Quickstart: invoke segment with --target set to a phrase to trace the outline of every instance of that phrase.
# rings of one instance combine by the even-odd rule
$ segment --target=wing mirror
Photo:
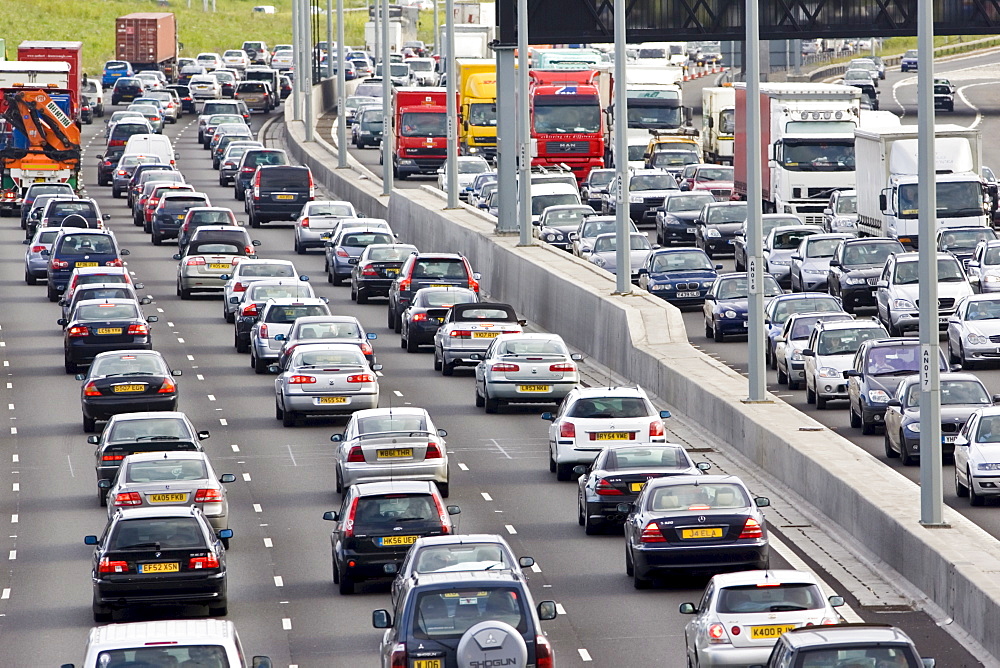
[[[446,507],[448,514],[453,516],[461,513],[461,508],[457,505],[450,505]]]
[[[342,442],[344,439],[342,434],[333,434],[329,439],[333,442]]]
[[[339,515],[337,511],[327,511],[322,515],[323,520],[330,521],[339,521]]]
[[[684,603],[680,604],[678,609],[681,614],[695,614],[699,611],[694,604],[689,602]]]
[[[901,407],[902,405],[900,400],[894,398],[889,400],[886,404],[889,407]]]
[[[437,431],[437,435],[442,438],[446,437],[448,433],[445,429],[438,429]]]
[[[226,473],[221,476],[219,480],[222,483],[230,483],[235,481],[236,479],[234,474]]]
[[[238,304],[240,300],[239,298],[234,296],[235,297],[230,297],[229,302],[231,304]]]
[[[706,471],[710,469],[712,465],[708,462],[699,462],[696,464],[696,468],[701,471]]]
[[[391,628],[391,615],[387,610],[383,609],[373,611],[372,616],[372,624],[374,628],[381,629]]]
[[[574,353],[570,355],[570,359],[574,361],[582,361],[583,359],[583,355],[578,353]]]
[[[377,339],[377,333],[371,332],[367,333],[366,334],[366,338],[369,340],[373,340]]]
[[[572,470],[573,474],[579,476],[587,474],[587,466],[583,465],[577,465]]]
[[[259,240],[255,239],[250,243],[255,247],[260,247],[263,243]]]
[[[217,536],[221,539],[228,539],[232,538],[234,534],[233,530],[229,529],[223,529],[217,532]]]
[[[273,337],[275,341],[285,341],[287,337],[283,334],[277,334]]]
[[[469,358],[473,360],[482,360],[484,356],[480,353],[473,353],[469,355]]]
[[[771,505],[768,497],[755,497],[754,502],[757,507],[768,507]]]
[[[308,275],[300,275],[299,278],[300,281],[307,282],[311,279],[310,278]]]
[[[58,326],[59,325],[64,327],[68,324],[68,320],[65,318],[61,318],[56,321]]]
[[[30,239],[25,239],[21,241],[22,245],[30,245]]]
[[[183,256],[179,253],[177,253],[172,256],[172,258],[175,260],[179,261],[182,257]]]
[[[555,601],[547,600],[539,603],[537,607],[538,616],[541,621],[547,621],[555,619],[558,613],[558,611]]]
[[[845,370],[842,375],[845,379],[853,377],[860,377],[863,375],[859,371],[855,370]]]
[[[230,274],[223,274],[218,278],[221,280],[226,281],[230,280],[231,276]]]
[[[205,440],[210,438],[210,432],[206,430],[202,430],[202,431],[197,432],[197,438],[200,440]]]
[[[541,419],[545,420],[550,422],[555,420],[555,416],[550,412],[545,412],[540,415]]]
[[[98,481],[98,485],[99,489],[109,489],[111,486],[111,481],[106,479],[103,479]]]
[[[536,561],[532,557],[526,556],[521,556],[518,561],[519,565],[523,568],[528,568],[534,565]]]
[[[153,323],[158,322],[158,316],[154,315],[149,315],[146,319],[148,322]]]
[[[845,605],[845,601],[843,597],[835,595],[828,597],[828,601],[832,607],[840,607]]]
[[[634,507],[633,503],[624,502],[626,503],[620,503],[616,505],[616,510],[621,513],[631,513]]]
[[[99,437],[95,435],[90,435],[92,436],[88,436],[87,441],[88,444],[97,445],[99,442]]]
[[[277,374],[280,370],[278,365],[272,364],[267,367],[268,372],[273,374]]]
[[[98,544],[97,535],[87,535],[84,539],[85,545],[90,545],[95,546]]]
[[[147,305],[151,303],[152,303],[152,298],[147,296],[140,299],[139,302],[140,305]]]
[[[801,354],[805,357],[815,357],[816,355],[815,351],[814,351],[810,349],[802,349]]]
[[[659,417],[662,419],[667,419],[672,417],[672,415],[669,410],[664,410],[659,412]]]

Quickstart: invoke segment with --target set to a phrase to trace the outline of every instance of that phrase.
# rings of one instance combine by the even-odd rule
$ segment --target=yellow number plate
[[[518,387],[520,392],[547,392],[551,391],[551,386],[547,385],[519,385]]]
[[[428,287],[454,287],[450,284],[432,284]]]
[[[95,267],[99,266],[97,262],[76,262],[74,267]]]
[[[643,482],[634,482],[630,484],[630,492],[640,492],[646,483]]]
[[[798,625],[780,625],[752,626],[750,629],[750,636],[752,640],[761,640],[768,639],[775,640],[784,633],[796,629]]]
[[[277,195],[276,194],[276,199],[281,200],[292,200],[296,199],[294,195],[281,194]]]
[[[388,268],[384,270],[387,275],[392,275],[394,276],[399,274],[399,269],[395,268]]]
[[[498,336],[500,332],[473,332],[473,338],[494,338]]]
[[[348,399],[345,397],[322,397],[318,398],[318,404],[344,404],[348,403]]]
[[[152,503],[180,503],[186,501],[187,497],[187,494],[181,493],[166,493],[162,494],[153,494],[147,495],[148,501]]]
[[[97,328],[97,334],[102,335],[118,335],[122,334],[122,328]]]
[[[144,384],[130,384],[126,385],[118,385],[112,386],[113,392],[120,393],[137,392],[141,392],[145,391],[146,387]]]
[[[409,457],[413,456],[413,448],[398,448],[396,449],[385,449],[377,450],[377,458],[380,459],[394,458]]]
[[[630,440],[630,432],[600,432],[595,434],[595,440]]]
[[[164,562],[162,563],[156,563],[140,564],[139,567],[140,573],[160,573],[179,572],[179,562]]]
[[[221,263],[212,263],[208,265],[210,269],[219,270],[229,269],[231,266],[231,264]]]
[[[407,536],[388,536],[380,538],[376,538],[377,543],[381,546],[385,547],[392,546],[404,546],[413,544],[416,540],[418,536],[412,535]]]
[[[417,659],[413,661],[413,668],[443,668],[441,659]]]
[[[712,528],[682,529],[681,534],[681,539],[693,539],[716,538],[721,538],[723,535],[723,529],[720,527],[716,527]]]

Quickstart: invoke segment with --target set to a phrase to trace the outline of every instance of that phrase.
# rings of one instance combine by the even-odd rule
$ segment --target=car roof
[[[578,387],[573,389],[571,393],[576,397],[607,397],[611,396],[620,397],[626,396],[648,398],[645,392],[641,387],[615,386],[610,387],[604,386],[598,386],[596,387]]]
[[[144,412],[122,413],[113,415],[108,422],[115,421],[113,422],[140,420],[157,419],[176,419],[191,422],[184,412],[177,411],[148,411]],[[110,351],[98,355],[120,354],[123,351]],[[157,352],[155,351],[128,351],[129,353],[150,352]]]
[[[161,460],[199,460],[208,461],[208,456],[204,451],[188,450],[180,450],[176,451],[162,451],[134,453],[126,456],[124,462],[130,463]]]
[[[416,416],[422,417],[429,415],[428,411],[423,408],[412,406],[406,406],[402,407],[382,408],[364,409],[357,411],[353,414],[356,418],[362,418],[376,416],[391,416],[395,415]]]
[[[124,508],[117,511],[123,520],[169,517],[193,517],[203,513],[197,506],[160,506],[156,507]]]
[[[411,576],[412,587],[447,585],[453,584],[463,587],[478,583],[493,585],[497,584],[524,583],[524,579],[514,570],[496,570],[490,571],[481,570],[477,571],[458,571],[415,573]]]
[[[414,254],[418,260],[433,259],[465,259],[464,256],[457,253],[431,253],[419,252]]]
[[[787,640],[788,645],[796,648],[814,646],[835,646],[842,643],[864,642],[893,643],[901,643],[912,644],[912,640],[902,631],[898,628],[886,625],[852,624],[843,625],[802,627],[786,633],[782,636]]]
[[[296,318],[295,324],[326,323],[334,322],[339,323],[354,323],[361,324],[359,320],[354,316],[337,314],[327,315],[303,316]]]
[[[647,481],[646,488],[652,488],[667,487],[672,485],[689,484],[693,483],[702,484],[725,483],[734,483],[746,487],[746,484],[738,476],[726,474],[706,474],[702,475],[689,475],[671,476],[651,479]]]
[[[77,275],[89,275],[93,274],[108,275],[123,275],[127,274],[127,267],[106,267],[78,267],[73,270]],[[82,229],[80,228],[57,228],[61,230]],[[42,229],[49,229],[47,228],[39,228]]]
[[[787,301],[817,299],[837,299],[828,293],[814,292],[803,292],[801,293],[785,293],[774,297],[774,301]]]
[[[872,320],[863,320],[845,319],[843,320],[822,320],[816,323],[817,327],[824,330],[840,330],[863,329],[884,329],[880,322]]]
[[[315,297],[304,297],[302,298],[276,298],[268,299],[264,307],[271,306],[308,305],[327,304],[321,298]],[[259,282],[255,282],[254,287],[258,287]],[[304,282],[297,279],[295,280],[299,282]]]
[[[88,644],[100,650],[125,649],[168,642],[172,645],[203,644],[208,640],[214,640],[218,642],[231,642],[235,637],[235,628],[232,621],[210,618],[208,619],[178,619],[112,624],[95,627],[90,630]]]
[[[242,227],[234,225],[204,225],[197,227],[192,236],[192,239],[197,236],[208,236],[212,234],[237,234],[248,235],[249,233]]]
[[[438,488],[429,481],[409,481],[393,480],[393,481],[362,483],[353,485],[359,495],[366,496],[379,495],[393,493],[434,493]],[[342,346],[349,346],[356,350],[358,348],[352,344],[334,344]]]
[[[272,264],[283,265],[293,267],[294,265],[293,261],[273,258],[248,258],[240,261],[239,266],[248,266],[254,264]],[[233,226],[224,226],[228,228]],[[291,277],[283,277],[286,278],[293,278]]]
[[[780,570],[755,570],[716,574],[713,578],[714,583],[720,587],[727,587],[753,585],[764,583],[773,584],[820,584],[815,575],[810,572],[787,569]]]

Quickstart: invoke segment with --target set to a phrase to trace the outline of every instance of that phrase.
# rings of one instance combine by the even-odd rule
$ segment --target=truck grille
[[[955,307],[955,298],[939,298],[938,301],[938,308],[939,312],[949,312],[954,311]],[[919,308],[919,299],[914,302],[917,308]]]
[[[406,150],[406,155],[436,156],[434,157],[447,157],[446,149],[431,147],[433,148],[411,148]]]
[[[710,191],[713,196],[721,201],[722,200],[727,200],[731,197],[732,193],[732,189],[711,189]]]
[[[479,144],[496,144],[496,137],[481,137],[477,136],[473,138],[473,142]]]
[[[585,141],[548,141],[545,145],[546,154],[586,154],[589,150],[589,142]]]

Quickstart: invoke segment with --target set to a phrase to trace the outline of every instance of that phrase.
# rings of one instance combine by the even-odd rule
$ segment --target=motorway
[[[332,583],[328,531],[321,514],[340,505],[333,488],[330,437],[344,422],[314,420],[287,430],[274,419],[272,377],[254,375],[246,356],[233,352],[230,326],[223,321],[218,297],[206,296],[183,302],[174,296],[175,270],[171,246],[154,247],[128,217],[125,203],[96,185],[95,156],[103,151],[103,124],[84,127],[88,193],[98,199],[123,247],[131,250],[127,265],[156,301],[146,310],[161,319],[153,328],[154,345],[174,367],[182,369],[180,406],[198,427],[213,432],[205,446],[217,471],[237,474],[237,481],[228,487],[234,537],[229,556],[230,615],[240,632],[247,655],[269,654],[278,666],[375,666],[380,633],[370,627],[370,610],[389,605],[386,589],[373,586],[350,598],[338,595]],[[460,530],[504,534],[517,554],[534,556],[540,568],[529,573],[534,598],[556,600],[565,614],[545,625],[560,666],[685,665],[682,651],[684,618],[676,612],[678,603],[699,598],[706,579],[683,577],[652,591],[635,591],[624,573],[621,536],[586,537],[575,522],[575,486],[556,482],[546,467],[546,427],[537,408],[516,407],[499,415],[486,415],[472,405],[470,370],[445,379],[432,371],[430,354],[405,354],[384,324],[384,305],[357,306],[350,301],[348,288],[326,285],[320,254],[294,255],[288,226],[270,225],[252,234],[262,241],[260,256],[292,259],[336,312],[355,315],[380,338],[374,342],[383,366],[382,403],[423,405],[447,431],[454,483],[450,503],[461,505]],[[13,217],[0,221],[0,295],[0,356],[4,377],[0,385],[0,409],[6,403],[10,428],[4,428],[0,488],[0,520],[10,528],[0,536],[0,555],[8,553],[8,566],[0,578],[0,639],[4,666],[33,668],[80,661],[86,630],[91,627],[90,551],[81,538],[102,529],[105,515],[94,498],[93,450],[80,426],[79,383],[63,373],[58,308],[44,298],[44,288],[22,283],[22,233]],[[937,656],[939,667],[981,666],[921,611],[877,613],[861,608],[842,584],[827,578],[829,589],[846,595],[864,620],[897,623],[910,632],[925,655]],[[166,129],[175,142],[180,169],[218,205],[233,206],[239,220],[247,219],[230,190],[219,187],[206,152],[197,143],[193,115]],[[678,417],[670,435],[703,451],[694,455],[727,472],[742,473],[710,439]],[[202,612],[149,608],[121,620],[151,619]],[[745,350],[737,342],[717,348],[696,342],[737,365]],[[793,515],[792,502],[773,495],[773,517]],[[696,314],[689,314],[688,331],[699,332]],[[772,565],[786,568],[786,556],[774,555]],[[600,369],[587,365],[588,377],[603,377]],[[991,388],[1000,385],[1000,375],[987,378]],[[847,420],[839,410],[822,416]],[[268,118],[253,116],[255,130]],[[801,559],[782,551],[797,566]]]

